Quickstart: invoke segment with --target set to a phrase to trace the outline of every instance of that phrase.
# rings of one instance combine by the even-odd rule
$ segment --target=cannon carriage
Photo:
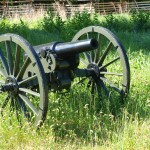
[[[1,114],[15,112],[17,120],[20,120],[20,118],[30,122],[36,126],[41,126],[46,117],[48,109],[48,102],[51,99],[48,96],[49,91],[52,92],[68,90],[72,87],[72,83],[79,84],[84,84],[91,93],[91,100],[96,97],[100,100],[101,95],[104,95],[109,98],[111,93],[115,92],[122,98],[128,93],[130,85],[130,69],[128,59],[124,49],[122,45],[116,36],[112,32],[105,28],[97,26],[89,26],[79,31],[73,38],[71,42],[64,43],[62,42],[55,42],[34,46],[33,46],[23,38],[21,36],[14,34],[5,34],[0,36],[0,81],[1,85],[0,90],[3,97],[0,101],[0,106]]]

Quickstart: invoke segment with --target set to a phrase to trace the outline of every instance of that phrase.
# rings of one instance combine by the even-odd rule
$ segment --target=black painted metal
[[[97,48],[98,47],[98,43],[96,39],[88,39],[86,40],[82,40],[74,42],[62,43],[60,43],[56,45],[52,48],[58,56],[69,54],[73,54],[80,53],[87,51],[89,51]]]
[[[73,55],[79,53],[81,53],[85,51],[89,51],[94,49],[97,48],[98,44],[97,40],[95,39],[85,39],[87,40],[83,40],[72,42],[65,42],[67,43],[60,42],[56,42],[50,43],[39,45],[34,47],[37,53],[41,53],[42,57],[46,57],[46,55],[45,51],[50,51],[50,52],[58,55],[59,56],[64,56],[69,54]]]

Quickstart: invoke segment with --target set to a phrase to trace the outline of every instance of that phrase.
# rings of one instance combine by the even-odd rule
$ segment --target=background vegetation
[[[58,37],[67,40],[71,40],[71,39],[75,34],[79,30],[83,28],[84,27],[91,25],[99,25],[107,28],[113,31],[130,32],[144,32],[148,30],[149,30],[150,24],[150,12],[141,11],[137,11],[139,12],[133,10],[130,16],[128,15],[115,15],[111,14],[101,17],[100,17],[95,12],[95,14],[91,16],[87,11],[83,11],[82,13],[76,12],[73,16],[73,17],[66,19],[68,20],[63,20],[59,15],[55,15],[50,11],[49,10],[45,16],[41,19],[36,22],[36,26],[34,26],[35,22],[30,25],[25,21],[23,19],[19,19],[19,21],[15,22],[8,20],[7,18],[1,19],[0,24],[0,33],[10,32],[14,33],[18,33],[25,37],[25,38],[30,34],[31,26],[35,29],[33,30],[39,30],[44,31],[48,33],[57,33],[55,37]]]
[[[115,15],[99,16],[95,14],[92,16],[86,12],[81,13],[77,12],[73,17],[67,20],[63,20],[59,15],[55,16],[49,11],[43,18],[38,18],[35,22],[31,18],[27,21],[23,18],[16,21],[5,19],[1,19],[0,24],[0,33],[12,32],[21,35],[29,41],[32,45],[36,45],[52,41],[61,40],[70,41],[76,32],[86,26],[91,25],[98,25],[106,27],[113,31],[119,38],[125,47],[129,59],[131,70],[131,87],[129,95],[125,100],[124,104],[120,103],[115,97],[109,101],[105,99],[101,102],[101,107],[97,106],[91,108],[87,107],[88,101],[84,93],[86,89],[82,88],[78,89],[73,89],[64,95],[51,93],[50,95],[48,117],[43,127],[39,131],[25,124],[21,129],[17,122],[9,123],[9,118],[3,118],[0,115],[0,149],[80,149],[112,149],[116,150],[125,149],[150,149],[150,80],[150,27],[150,18],[149,12],[132,12],[131,15]],[[1,95],[0,99],[2,99],[4,95]],[[96,112],[98,108],[100,112]]]

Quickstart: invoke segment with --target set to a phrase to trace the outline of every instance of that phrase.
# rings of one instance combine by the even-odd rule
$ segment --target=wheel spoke
[[[18,121],[19,124],[21,124],[21,117],[19,111],[20,113],[20,106],[19,108],[18,103],[15,98],[14,103],[14,107],[16,111],[16,117]]]
[[[3,68],[0,68],[0,73],[5,79],[7,76],[7,74]]]
[[[10,102],[11,100],[10,105],[10,112],[11,114],[13,110],[14,112],[14,99],[12,98],[10,98]]]
[[[86,33],[87,39],[89,39],[89,33],[88,32]]]
[[[19,88],[19,91],[21,91],[35,96],[40,97],[40,94],[29,89],[23,88]]]
[[[80,58],[80,60],[85,66],[85,68],[88,64],[89,63],[84,60],[85,59]]]
[[[106,87],[103,81],[99,80],[96,81],[98,87],[102,89],[107,97],[109,97],[109,92]]]
[[[2,62],[4,68],[7,75],[8,77],[9,71],[9,70],[7,62],[3,54],[1,48],[0,51],[0,58]]]
[[[1,107],[1,114],[3,110],[7,105],[10,99],[10,98],[11,97],[7,96],[4,101]]]
[[[98,60],[100,56],[101,47],[102,43],[102,35],[98,33],[98,38],[97,36],[98,44],[99,44],[97,49],[96,50],[95,54],[95,58],[94,62],[98,62]]]
[[[84,52],[84,54],[89,63],[91,63],[90,56],[87,52]]]
[[[90,53],[90,61],[93,62],[94,60],[95,55],[94,50],[91,50]]]
[[[100,70],[107,67],[108,66],[120,59],[120,57],[118,57],[108,63],[104,65],[99,68]]]
[[[26,69],[31,62],[30,58],[28,56],[25,61],[18,74],[16,78],[17,79],[22,78],[23,75],[26,70]]]
[[[16,44],[16,51],[14,65],[14,72],[13,73],[15,77],[16,75],[19,71],[20,55],[21,51],[21,47],[20,46]]]
[[[1,85],[2,84],[5,84],[5,81],[4,80],[0,80]]]
[[[12,76],[13,73],[13,60],[11,46],[11,41],[6,41],[5,43],[7,55],[8,60],[9,72]]]
[[[107,47],[103,54],[102,55],[98,62],[98,66],[101,66],[105,59],[108,53],[113,45],[112,46],[112,42],[110,42]]]
[[[21,94],[19,94],[19,97],[22,98],[20,99],[24,101],[27,106],[31,109],[36,116],[38,115],[38,111],[30,101],[25,95]]]
[[[24,115],[27,119],[29,122],[30,120],[30,116],[25,105],[24,101],[19,97],[17,97],[18,102]]]
[[[77,83],[77,84],[81,84],[88,78],[83,78],[78,82]]]
[[[121,94],[121,90],[115,85],[112,83],[111,84],[111,80],[110,82],[107,78],[101,77],[100,78],[101,80],[106,83],[110,85],[109,86],[113,88],[115,90]]]
[[[101,92],[101,88],[96,82],[96,89],[98,96],[99,101],[100,100],[102,96]]]
[[[107,72],[100,72],[100,74],[102,74],[112,75],[119,76],[123,76],[123,74],[119,73]]]
[[[95,51],[91,50],[90,53],[89,59],[91,63],[92,62],[94,61],[94,55],[95,57],[94,52]],[[89,33],[87,33],[87,39],[89,39]]]
[[[93,81],[91,87],[91,93],[92,99],[94,102],[94,98],[95,92],[94,94],[95,90],[95,83]]]
[[[18,85],[20,85],[28,83],[32,80],[36,79],[37,77],[37,75],[32,75],[34,76],[28,77],[28,78],[23,80],[20,82],[18,82]]]
[[[15,106],[15,103],[13,98],[11,97],[10,96],[10,100],[9,111],[9,118],[13,118],[12,117],[14,114],[15,107],[14,109]],[[10,124],[12,124],[12,119],[8,120],[10,121]]]

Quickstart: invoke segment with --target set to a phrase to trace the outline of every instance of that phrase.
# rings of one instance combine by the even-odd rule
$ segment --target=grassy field
[[[115,96],[111,101],[103,100],[100,110],[97,114],[86,106],[86,100],[81,93],[85,93],[85,89],[74,89],[65,95],[49,94],[49,109],[47,118],[44,124],[39,131],[25,123],[22,128],[19,127],[17,121],[10,125],[9,118],[4,118],[0,115],[0,149],[13,149],[17,150],[24,149],[39,149],[45,150],[49,149],[64,150],[82,149],[89,150],[93,149],[96,150],[136,150],[150,150],[150,31],[144,32],[127,32],[113,30],[125,47],[129,60],[131,72],[131,86],[129,94],[125,100],[124,104],[120,103]],[[19,33],[24,37],[33,45],[40,44],[60,39],[60,36],[53,33],[50,33],[38,27],[35,20],[28,25],[29,29]],[[0,99],[3,99],[3,95],[1,95]]]

